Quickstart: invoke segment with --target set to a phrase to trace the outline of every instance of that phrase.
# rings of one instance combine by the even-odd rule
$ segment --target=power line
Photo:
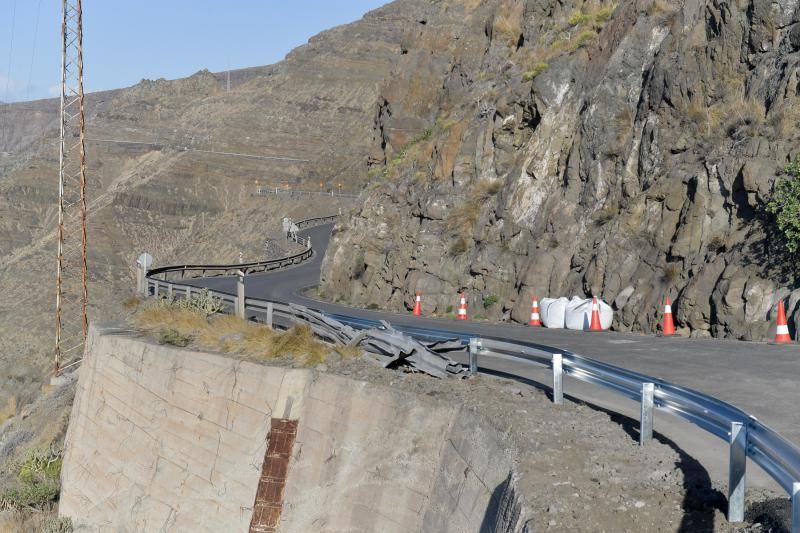
[[[13,0],[12,5],[11,30],[10,37],[10,41],[8,65],[4,100],[7,102],[9,98],[9,92],[10,86],[13,57],[14,39],[15,29],[16,7],[17,7],[16,0]]]
[[[31,58],[27,83],[26,88],[26,94],[25,99],[29,101],[32,78],[32,72],[34,64],[36,50],[37,46],[40,17],[41,7],[42,0],[38,0],[36,17],[33,40],[33,45],[31,54]]]

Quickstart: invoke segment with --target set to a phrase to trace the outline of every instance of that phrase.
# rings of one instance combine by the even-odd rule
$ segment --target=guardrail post
[[[470,338],[469,343],[469,375],[474,377],[477,373],[478,365],[478,354],[481,348],[480,339],[478,338]]]
[[[800,482],[794,482],[792,487],[791,502],[791,533],[800,533]]]
[[[239,318],[244,319],[245,317],[245,296],[244,273],[242,270],[237,270],[237,287],[236,310],[236,314]]]
[[[146,295],[145,272],[145,268],[141,263],[137,261],[136,265],[137,289],[137,294]]]
[[[167,294],[169,299],[172,300],[173,296],[173,284],[171,283],[170,282],[167,286]]]
[[[732,422],[730,433],[729,474],[728,499],[728,521],[732,523],[742,522],[744,518],[747,439],[747,426],[740,422]]]
[[[643,383],[641,395],[641,410],[640,425],[639,444],[643,445],[648,441],[652,440],[653,432],[654,417],[653,413],[654,409],[654,383]]]
[[[267,326],[271,329],[273,329],[273,304],[272,302],[268,302],[267,306],[266,321]]]
[[[563,404],[563,377],[562,354],[557,353],[552,355],[553,383],[553,403],[557,405]]]
[[[187,285],[185,291],[187,300],[188,299],[190,299],[192,295],[192,287]]]

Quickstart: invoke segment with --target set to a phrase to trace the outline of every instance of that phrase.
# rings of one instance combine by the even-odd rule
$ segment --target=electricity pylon
[[[60,104],[60,143],[59,166],[58,233],[55,360],[54,374],[58,376],[67,358],[77,360],[82,357],[88,328],[87,309],[88,303],[87,280],[86,187],[85,160],[82,24],[82,9],[81,0],[62,0],[62,58]]]

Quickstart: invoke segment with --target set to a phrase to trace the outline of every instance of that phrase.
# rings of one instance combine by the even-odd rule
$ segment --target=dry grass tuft
[[[518,44],[523,31],[522,25],[523,21],[524,7],[523,3],[518,0],[505,0],[501,6],[495,18],[493,28],[493,35],[507,42],[508,46],[514,46]]]
[[[153,333],[169,329],[173,330],[183,335],[187,335],[194,336],[201,330],[207,326],[208,322],[205,316],[199,312],[173,308],[169,306],[154,305],[142,308],[135,314],[133,320],[136,327],[146,332]]]
[[[308,326],[298,326],[286,331],[277,331],[244,320],[232,315],[220,315],[209,318],[198,312],[186,310],[164,305],[155,305],[142,309],[134,315],[133,323],[141,330],[156,335],[160,338],[186,337],[192,343],[201,348],[224,353],[236,354],[261,360],[278,359],[293,359],[307,366],[315,366],[325,361],[332,352],[337,352],[342,358],[356,357],[362,352],[357,348],[329,346],[316,339]],[[164,343],[177,344],[169,341]]]

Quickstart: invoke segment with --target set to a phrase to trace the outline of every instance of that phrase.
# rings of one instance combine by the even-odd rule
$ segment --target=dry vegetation
[[[150,302],[141,307],[133,316],[133,322],[136,327],[152,335],[162,343],[183,346],[191,345],[202,349],[238,355],[259,360],[289,359],[306,366],[314,366],[324,362],[331,353],[337,353],[343,357],[354,357],[360,355],[360,350],[349,347],[334,347],[323,343],[315,338],[310,328],[306,326],[298,326],[286,331],[278,331],[229,315],[208,315],[196,310],[179,308],[174,305]]]
[[[518,53],[517,61],[522,67],[524,81],[531,81],[548,69],[551,62],[561,56],[570,54],[593,43],[599,33],[611,17],[616,7],[616,4],[606,4],[593,2],[585,5],[581,10],[572,12],[567,19],[560,24],[542,33],[539,37],[537,46],[532,49],[521,49]]]
[[[505,0],[498,11],[494,19],[493,34],[496,38],[502,38],[508,45],[513,46],[517,45],[523,32],[523,22],[524,4],[519,0]]]
[[[472,240],[474,227],[487,200],[499,193],[503,185],[501,181],[493,181],[481,180],[472,186],[468,191],[463,203],[450,209],[448,216],[445,222],[447,229],[457,237],[450,249],[451,255],[458,255],[465,252],[468,247],[467,243]]]

